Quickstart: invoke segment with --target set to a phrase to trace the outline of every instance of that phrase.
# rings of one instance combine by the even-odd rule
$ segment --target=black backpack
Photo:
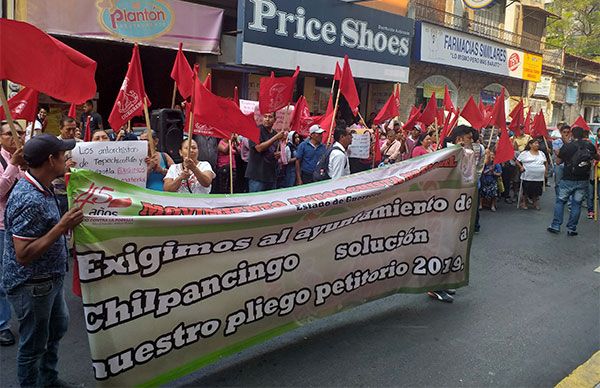
[[[317,163],[315,170],[313,173],[313,181],[321,181],[331,179],[329,175],[329,163],[331,152],[335,149],[344,152],[341,148],[332,146],[323,154]]]
[[[573,155],[568,163],[565,163],[565,167],[569,169],[570,174],[574,177],[581,178],[585,178],[589,177],[590,172],[592,163],[593,155],[586,143],[582,142],[578,142],[576,151]]]

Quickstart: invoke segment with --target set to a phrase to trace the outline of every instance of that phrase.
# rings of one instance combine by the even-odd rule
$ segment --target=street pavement
[[[471,255],[470,286],[458,290],[454,304],[437,303],[425,295],[394,295],[312,323],[282,336],[222,360],[172,384],[178,386],[450,386],[553,386],[600,349],[600,274],[594,271],[600,264],[600,223],[592,223],[583,212],[577,238],[550,234],[545,230],[551,219],[554,196],[553,190],[548,190],[542,200],[542,210],[517,210],[514,205],[501,204],[497,212],[481,211],[482,231],[475,238]],[[61,343],[60,356],[61,377],[67,381],[88,386],[94,385],[80,299],[68,292],[68,301],[71,317],[70,330]],[[16,387],[15,357],[16,350],[16,346],[0,348],[0,387]]]

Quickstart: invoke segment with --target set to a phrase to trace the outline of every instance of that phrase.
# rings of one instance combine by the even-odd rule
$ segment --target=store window
[[[442,107],[444,95],[445,86],[447,86],[450,94],[451,99],[454,105],[457,106],[457,95],[458,97],[457,89],[454,83],[446,77],[438,75],[434,75],[429,77],[417,85],[415,103],[417,107],[420,103],[424,107],[428,102],[434,91],[435,93],[438,107]]]

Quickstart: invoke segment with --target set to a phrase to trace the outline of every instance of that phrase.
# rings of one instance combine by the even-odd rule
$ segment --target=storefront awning
[[[527,14],[535,12],[540,14],[546,17],[558,19],[562,19],[557,15],[541,7],[537,6],[526,5],[522,5],[524,13],[527,17]]]

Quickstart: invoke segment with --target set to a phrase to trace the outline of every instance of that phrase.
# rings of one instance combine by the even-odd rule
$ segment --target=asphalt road
[[[179,386],[530,386],[553,386],[600,348],[600,273],[593,272],[600,264],[600,224],[587,220],[582,213],[578,236],[552,235],[544,230],[550,221],[554,197],[550,189],[543,198],[541,211],[515,209],[514,205],[501,205],[497,213],[482,211],[482,230],[473,243],[469,286],[458,291],[454,304],[436,302],[424,295],[397,295],[373,302],[308,325],[207,367],[173,384]],[[68,382],[94,386],[80,300],[69,293],[68,301],[71,314],[70,330],[61,345],[60,366],[62,377]],[[0,349],[0,387],[16,387],[15,346]]]

